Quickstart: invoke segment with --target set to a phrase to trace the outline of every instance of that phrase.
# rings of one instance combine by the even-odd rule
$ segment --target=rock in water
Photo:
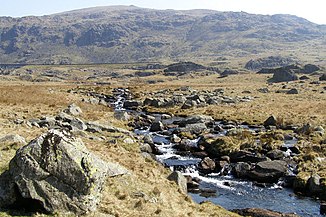
[[[101,192],[105,181],[108,176],[120,175],[127,172],[124,168],[114,163],[107,163],[103,161],[95,155],[89,152],[81,140],[72,137],[64,131],[52,130],[42,135],[17,151],[16,156],[10,161],[9,171],[12,181],[16,186],[21,197],[28,203],[28,201],[38,202],[47,212],[52,213],[60,211],[65,212],[72,212],[77,215],[84,214],[95,210],[100,200]]]

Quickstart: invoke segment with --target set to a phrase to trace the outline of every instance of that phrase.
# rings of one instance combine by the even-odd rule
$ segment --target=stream
[[[308,197],[299,196],[294,193],[292,189],[283,187],[281,182],[264,186],[257,185],[257,183],[243,179],[239,179],[232,176],[230,172],[226,174],[216,173],[202,174],[197,169],[201,159],[189,153],[182,153],[174,148],[176,144],[170,141],[170,136],[177,127],[174,126],[163,131],[149,132],[150,125],[135,128],[135,134],[144,136],[146,135],[151,137],[160,154],[156,155],[156,159],[172,171],[180,171],[186,176],[190,176],[199,180],[199,189],[204,190],[197,192],[188,192],[195,202],[199,203],[205,201],[210,201],[229,210],[245,208],[261,208],[286,213],[294,213],[303,217],[313,217],[324,216],[319,213],[320,207],[319,201],[313,199]],[[125,110],[123,104],[125,93],[123,89],[119,89],[115,92],[118,94],[116,103],[114,105],[116,110],[124,110],[135,116],[142,115],[148,115],[155,117],[155,121],[161,121],[165,126],[169,126],[177,121],[185,119],[181,117],[162,118],[162,114],[150,114],[140,113],[133,110]],[[291,155],[290,149],[285,149],[292,146],[297,142],[294,137],[284,141],[285,154]],[[229,127],[225,123],[219,122],[215,122],[213,127],[218,127],[225,130],[220,131],[219,136],[225,136],[226,132]],[[262,130],[251,126],[243,125],[236,125],[237,129],[246,129],[255,132]],[[197,147],[199,138],[188,141],[189,146]]]

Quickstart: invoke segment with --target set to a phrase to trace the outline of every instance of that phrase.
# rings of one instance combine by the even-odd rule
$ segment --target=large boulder
[[[263,68],[270,68],[286,66],[290,64],[296,63],[293,59],[288,57],[274,56],[269,56],[269,57],[254,59],[251,60],[246,63],[245,68],[249,70],[259,70]]]
[[[273,82],[286,82],[298,80],[298,76],[291,70],[279,70],[275,71],[271,80]]]
[[[82,141],[71,136],[65,131],[51,130],[34,140],[27,145],[19,149],[9,165],[10,183],[14,183],[16,190],[17,197],[25,201],[25,204],[37,204],[48,213],[63,212],[72,212],[77,215],[79,215],[94,211],[101,198],[101,194],[106,178],[127,173],[127,170],[115,163],[109,163],[105,162],[95,155],[90,153]],[[1,195],[0,201],[6,198]]]

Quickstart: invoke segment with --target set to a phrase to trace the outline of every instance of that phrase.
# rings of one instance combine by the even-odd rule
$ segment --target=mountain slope
[[[224,55],[235,56],[242,56],[272,52],[279,52],[284,49],[299,52],[308,47],[312,54],[325,48],[326,30],[325,26],[312,23],[299,17],[287,15],[276,15],[270,16],[249,14],[242,12],[220,12],[209,10],[193,10],[185,11],[144,9],[133,6],[113,6],[111,7],[100,7],[71,11],[47,16],[15,18],[5,17],[0,17],[0,63],[86,63],[173,60],[198,58],[211,59]]]

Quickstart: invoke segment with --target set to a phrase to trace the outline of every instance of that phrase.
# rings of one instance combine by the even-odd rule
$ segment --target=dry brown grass
[[[223,209],[218,206],[208,203],[200,205],[193,202],[189,196],[183,194],[174,183],[167,180],[169,171],[157,162],[143,158],[139,152],[139,143],[125,144],[122,142],[126,135],[109,133],[91,134],[88,136],[103,136],[107,139],[104,141],[98,141],[90,139],[87,135],[82,138],[86,146],[92,151],[105,160],[118,162],[129,170],[131,174],[115,178],[110,178],[107,182],[104,192],[102,202],[99,204],[98,211],[89,215],[90,216],[152,216],[234,216],[238,216]],[[2,83],[0,90],[0,137],[9,134],[18,134],[24,137],[29,141],[39,135],[46,130],[34,127],[31,128],[24,124],[14,124],[14,120],[19,119],[27,120],[33,118],[39,118],[43,116],[54,116],[72,102],[76,103],[83,109],[82,119],[96,121],[103,123],[107,123],[126,128],[126,123],[120,122],[114,119],[112,109],[99,105],[93,105],[80,102],[83,96],[76,94],[69,93],[66,91],[76,86],[72,85],[53,84],[49,83],[41,84],[24,83],[21,82],[17,83]],[[6,169],[10,160],[21,145],[1,144],[1,153],[2,157],[0,165],[1,170]],[[10,212],[0,212],[0,216],[11,216]],[[111,88],[105,87],[106,91],[110,91]],[[36,216],[46,216],[37,213]],[[17,213],[17,215],[25,215],[22,213]],[[118,141],[113,143],[108,141]]]

